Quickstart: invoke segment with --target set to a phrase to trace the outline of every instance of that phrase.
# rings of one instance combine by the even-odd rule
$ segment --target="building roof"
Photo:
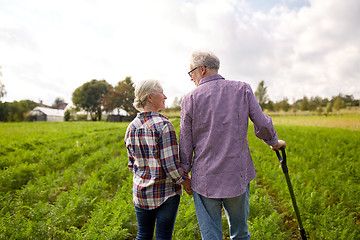
[[[65,110],[57,109],[55,109],[43,107],[36,106],[38,107],[35,107],[32,111],[32,112],[39,111],[43,113],[48,116],[59,116],[63,117],[65,112]]]

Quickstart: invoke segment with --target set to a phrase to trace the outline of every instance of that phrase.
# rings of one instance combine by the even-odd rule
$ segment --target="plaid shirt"
[[[177,194],[182,195],[181,183],[186,180],[186,176],[181,168],[178,156],[178,145],[174,128],[172,124],[167,117],[155,112],[144,112],[139,114],[129,125],[125,135],[125,142],[129,158],[128,167],[133,173],[133,201],[136,206],[145,209],[154,209],[158,207],[170,197]]]

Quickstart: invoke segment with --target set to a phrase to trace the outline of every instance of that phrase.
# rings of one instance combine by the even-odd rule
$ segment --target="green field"
[[[37,122],[35,123],[0,123],[0,239],[133,239],[136,235],[136,219],[132,203],[132,174],[127,168],[127,158],[123,137],[128,123],[84,122],[69,122],[59,123]],[[312,126],[297,126],[276,124],[278,135],[288,143],[287,156],[290,175],[305,229],[310,239],[360,239],[360,166],[359,162],[360,150],[360,131],[348,129]],[[250,125],[248,139],[258,176],[251,184],[249,227],[253,239],[299,239],[296,220],[284,176],[274,152],[260,140],[256,138]],[[174,233],[174,239],[201,239],[191,196],[185,195],[181,201]],[[179,118],[173,120],[174,127],[179,131]],[[228,229],[225,217],[223,217],[224,229]],[[225,230],[224,239],[229,239]]]

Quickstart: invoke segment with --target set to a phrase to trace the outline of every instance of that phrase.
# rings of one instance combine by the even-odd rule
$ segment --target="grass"
[[[132,175],[126,166],[128,160],[123,138],[128,123],[86,122],[66,122],[62,123],[36,122],[34,123],[0,123],[0,239],[133,239],[136,234],[136,219],[131,199]],[[311,239],[356,239],[360,234],[360,176],[358,156],[360,155],[360,135],[356,126],[359,122],[359,115],[355,114],[331,115],[329,124],[321,120],[315,125],[318,116],[272,116],[279,138],[286,140],[289,172],[305,229]],[[248,139],[257,174],[256,179],[250,184],[250,209],[249,226],[253,239],[299,239],[297,224],[285,180],[275,154],[260,140],[256,138],[250,124]],[[182,197],[174,232],[174,239],[201,239],[192,198],[186,195]],[[180,120],[176,112],[171,119],[178,133]],[[225,215],[223,219],[224,239],[229,239]],[[351,127],[343,124],[347,121]]]
[[[274,124],[285,125],[308,126],[324,127],[333,128],[338,128],[354,130],[359,131],[360,129],[360,112],[359,114],[355,114],[333,115],[326,116],[308,115],[299,116],[289,115],[270,115],[272,118]]]

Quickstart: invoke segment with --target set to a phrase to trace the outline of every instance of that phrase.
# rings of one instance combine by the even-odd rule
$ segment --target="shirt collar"
[[[204,78],[200,80],[199,85],[200,87],[200,85],[211,81],[218,80],[224,80],[224,78],[219,74],[215,74]]]
[[[137,117],[145,117],[158,116],[163,117],[167,119],[168,119],[167,117],[157,112],[149,111],[147,112],[142,112],[137,114]]]

